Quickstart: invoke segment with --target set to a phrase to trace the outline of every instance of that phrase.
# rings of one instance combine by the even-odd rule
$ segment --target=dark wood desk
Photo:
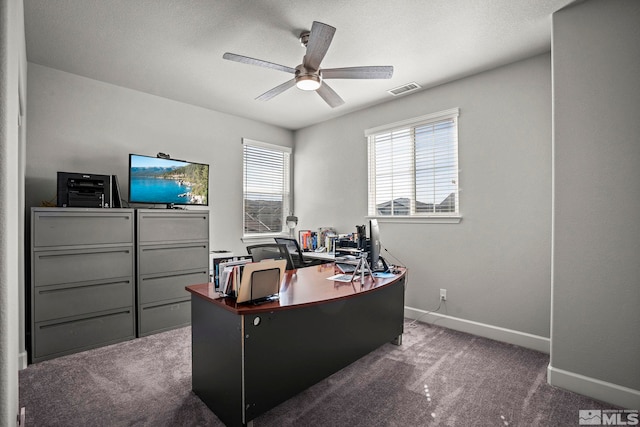
[[[191,292],[192,336],[192,389],[227,426],[246,425],[253,419],[388,342],[400,343],[403,330],[405,273],[404,269],[392,278],[365,278],[364,282],[343,283],[326,279],[339,272],[332,263],[287,272],[281,285],[280,300],[259,305],[238,304],[232,299],[219,297],[211,283],[188,286],[187,291]]]

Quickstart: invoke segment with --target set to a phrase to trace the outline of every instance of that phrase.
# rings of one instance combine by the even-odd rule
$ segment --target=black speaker
[[[121,194],[120,192],[118,180],[117,175],[111,175],[111,197],[112,201],[111,206],[113,208],[122,208]]]

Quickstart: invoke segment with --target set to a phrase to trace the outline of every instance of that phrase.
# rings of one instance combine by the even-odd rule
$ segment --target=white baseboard
[[[427,323],[436,323],[437,325],[464,332],[503,342],[509,343],[549,354],[550,350],[550,339],[545,337],[499,327],[440,314],[436,313],[432,313],[419,309],[405,306],[405,317],[413,319],[420,317],[420,321]]]
[[[28,364],[28,353],[25,351],[23,351],[19,353],[18,364],[19,370],[22,370],[27,368]]]
[[[640,391],[589,377],[553,367],[549,364],[547,370],[547,380],[549,384],[558,387],[605,402],[628,409],[640,410]]]

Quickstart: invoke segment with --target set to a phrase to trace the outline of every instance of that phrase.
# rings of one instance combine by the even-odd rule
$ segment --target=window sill
[[[243,243],[254,243],[262,241],[267,241],[272,242],[274,238],[279,237],[290,237],[290,235],[286,233],[268,233],[270,234],[250,235],[246,235],[240,238]]]
[[[379,223],[414,223],[437,224],[459,224],[462,220],[462,216],[433,216],[429,217],[423,216],[369,216],[368,219],[374,218],[378,220]]]

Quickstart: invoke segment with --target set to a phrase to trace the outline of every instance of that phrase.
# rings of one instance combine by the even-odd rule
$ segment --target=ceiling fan
[[[344,104],[344,100],[324,81],[328,79],[390,79],[393,74],[393,66],[366,66],[339,68],[321,69],[320,65],[331,43],[336,29],[326,24],[314,21],[310,31],[305,31],[300,34],[300,42],[307,49],[301,64],[294,68],[262,60],[227,52],[223,55],[224,59],[278,70],[293,74],[295,77],[257,97],[257,100],[267,101],[295,85],[300,89],[310,91],[314,90],[333,108]]]

